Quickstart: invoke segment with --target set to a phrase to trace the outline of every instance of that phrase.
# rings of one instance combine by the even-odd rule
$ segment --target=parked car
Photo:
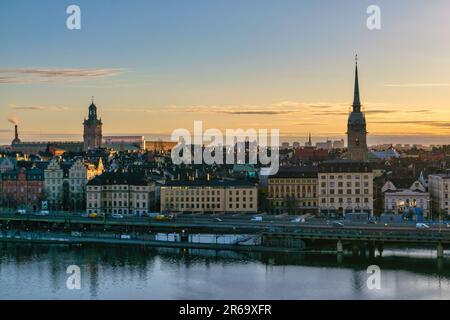
[[[157,215],[155,218],[156,220],[161,221],[165,220],[167,218],[165,216],[160,214],[161,215]]]
[[[214,217],[214,221],[219,222],[220,222],[224,221],[220,218],[216,217],[215,219]]]
[[[252,218],[251,221],[260,222],[264,221],[262,220],[264,219],[260,216],[256,216]]]
[[[428,229],[430,228],[427,224],[423,223],[416,223],[416,229]]]
[[[18,215],[25,215],[27,214],[27,210],[25,209],[18,209],[15,214]]]
[[[98,214],[96,213],[90,213],[89,212],[88,217],[94,219],[98,217]]]
[[[124,240],[130,240],[131,238],[131,236],[129,235],[121,235],[121,239]]]
[[[119,219],[123,219],[124,217],[122,214],[114,213],[112,214],[112,218]]]

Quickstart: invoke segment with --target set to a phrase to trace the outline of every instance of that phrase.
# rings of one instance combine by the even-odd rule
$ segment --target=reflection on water
[[[373,258],[345,256],[340,259],[335,255],[315,254],[291,254],[243,253],[226,251],[132,248],[128,247],[72,246],[57,246],[0,244],[0,298],[5,299],[411,299],[450,299],[450,259],[436,260],[426,251],[409,252],[409,256],[399,256],[394,252],[386,251],[383,258]],[[67,270],[68,265],[78,265],[81,269],[81,290],[66,290]],[[381,290],[368,290],[366,283],[368,277],[367,266],[377,264],[381,269]]]

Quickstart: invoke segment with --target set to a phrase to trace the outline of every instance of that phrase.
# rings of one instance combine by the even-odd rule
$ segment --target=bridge
[[[342,253],[347,249],[354,251],[368,250],[372,255],[377,249],[381,255],[385,246],[436,247],[437,257],[443,257],[445,247],[450,247],[450,229],[445,225],[432,225],[429,229],[419,230],[412,224],[383,225],[379,224],[347,223],[343,226],[338,227],[321,220],[312,220],[306,223],[294,223],[289,220],[282,220],[268,217],[264,218],[264,222],[250,221],[250,217],[223,217],[219,219],[209,216],[181,216],[171,221],[160,221],[146,217],[131,217],[123,219],[102,218],[92,219],[75,215],[65,214],[45,216],[4,214],[0,214],[0,230],[42,230],[55,232],[86,231],[99,233],[106,232],[143,234],[151,232],[191,233],[228,234],[243,234],[242,238],[233,245],[237,245],[250,239],[248,235],[253,235],[256,242],[265,247],[274,247],[292,249],[305,249],[323,246],[333,246],[337,253]]]

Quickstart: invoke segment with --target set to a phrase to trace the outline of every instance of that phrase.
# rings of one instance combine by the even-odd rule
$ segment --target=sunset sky
[[[359,62],[361,99],[366,111],[370,143],[386,142],[419,143],[450,143],[450,2],[446,0],[376,0],[366,1],[344,0],[282,0],[89,0],[54,1],[2,0],[0,4],[0,143],[9,143],[12,138],[12,126],[7,119],[11,117],[18,117],[23,140],[41,139],[81,139],[82,123],[93,95],[104,125],[104,134],[145,134],[148,138],[169,134],[176,128],[193,128],[193,120],[203,120],[206,128],[279,128],[281,135],[303,142],[311,131],[315,140],[344,137],[348,111],[353,98],[354,56],[358,52]],[[66,28],[66,7],[74,3],[81,7],[82,29],[71,31]],[[366,9],[371,3],[381,7],[382,30],[371,31],[366,28]]]

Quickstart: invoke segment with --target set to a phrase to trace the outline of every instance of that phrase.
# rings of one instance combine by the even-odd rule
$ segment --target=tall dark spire
[[[361,108],[360,98],[359,89],[358,70],[358,57],[356,54],[355,59],[355,80],[354,95],[353,108],[353,112],[360,112]]]

